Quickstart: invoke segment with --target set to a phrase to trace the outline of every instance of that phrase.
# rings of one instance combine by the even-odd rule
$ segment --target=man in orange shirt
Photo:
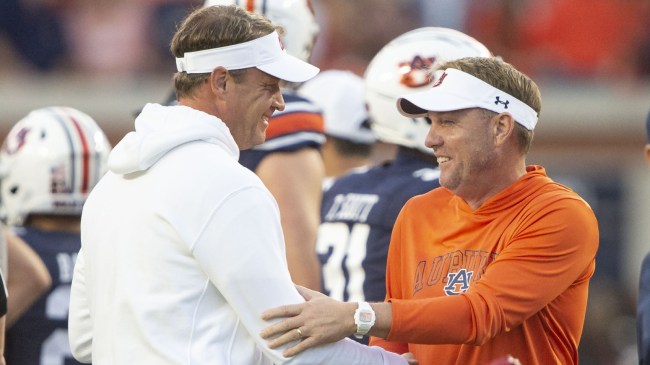
[[[289,356],[312,346],[354,334],[372,334],[371,343],[397,353],[411,353],[422,364],[488,364],[494,359],[510,354],[526,365],[577,364],[579,343],[586,310],[589,281],[594,272],[598,238],[597,221],[590,206],[570,189],[551,180],[541,166],[527,166],[525,161],[541,107],[541,96],[536,83],[507,63],[492,58],[464,58],[439,65],[440,75],[432,89],[400,98],[397,105],[404,116],[430,118],[431,126],[425,144],[434,151],[440,168],[440,187],[408,201],[400,213],[393,230],[387,262],[387,297],[383,303],[340,303],[301,288],[308,303],[271,309],[263,314],[263,318],[290,317],[265,329],[262,333],[272,347],[300,338],[299,343],[284,353]]]

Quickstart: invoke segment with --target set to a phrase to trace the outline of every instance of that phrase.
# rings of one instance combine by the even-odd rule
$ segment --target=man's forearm
[[[390,331],[392,322],[392,304],[389,302],[379,302],[375,303],[369,303],[375,312],[375,323],[370,330],[368,334],[377,337],[381,338],[386,339]]]

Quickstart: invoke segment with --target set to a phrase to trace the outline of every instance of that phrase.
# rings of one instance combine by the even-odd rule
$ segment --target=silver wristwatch
[[[360,339],[369,332],[372,327],[375,323],[376,318],[375,313],[371,306],[366,302],[359,302],[358,307],[355,311],[354,316],[354,320],[357,327],[357,330],[355,334],[356,338]]]

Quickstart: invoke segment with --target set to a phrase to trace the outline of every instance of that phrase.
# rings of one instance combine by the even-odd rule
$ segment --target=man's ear
[[[500,113],[494,117],[495,119],[494,125],[495,139],[495,143],[498,145],[503,145],[508,139],[510,135],[514,132],[515,128],[515,122],[513,117],[508,113]]]
[[[645,151],[645,158],[648,165],[650,168],[650,143],[646,144],[644,149]]]
[[[210,86],[212,91],[215,95],[224,95],[226,91],[227,84],[230,80],[228,72],[224,67],[220,66],[214,69],[211,73],[209,79]]]

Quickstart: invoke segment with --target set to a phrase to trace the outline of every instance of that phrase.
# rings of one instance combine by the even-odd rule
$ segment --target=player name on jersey
[[[325,216],[325,221],[342,220],[347,220],[359,222],[366,222],[371,210],[379,200],[379,196],[375,194],[363,194],[349,193],[347,194],[338,194],[334,199],[334,203]]]

